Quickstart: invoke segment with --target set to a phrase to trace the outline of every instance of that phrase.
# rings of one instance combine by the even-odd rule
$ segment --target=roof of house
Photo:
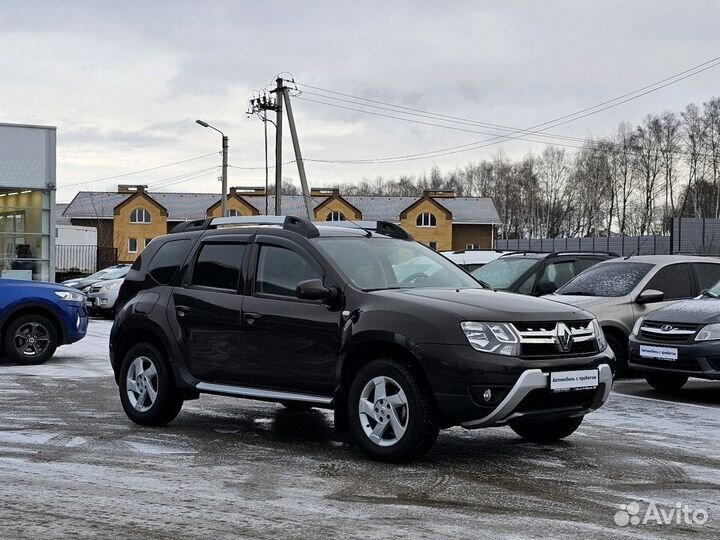
[[[168,221],[182,221],[206,217],[206,210],[219,201],[218,194],[148,192],[148,195],[168,210]],[[80,191],[64,210],[65,217],[93,219],[113,217],[113,211],[116,206],[134,194]],[[451,212],[455,223],[497,223],[500,219],[491,198],[474,197],[447,197],[434,200]],[[361,196],[343,196],[345,200],[362,211],[363,219],[369,221],[379,220],[398,221],[401,213],[420,198],[392,196],[383,197]],[[290,215],[303,215],[305,211],[303,195],[284,195],[282,199],[282,213]],[[265,195],[239,195],[255,207],[261,214],[265,214]],[[275,198],[271,194],[268,198],[268,208],[270,213],[274,213]],[[312,197],[314,209],[328,197]]]

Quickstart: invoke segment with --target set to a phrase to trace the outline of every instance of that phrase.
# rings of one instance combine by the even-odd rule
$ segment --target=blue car
[[[75,342],[83,338],[86,334],[88,323],[88,314],[85,304],[85,295],[75,289],[50,283],[7,279],[0,279],[0,352],[13,362],[26,365],[43,363],[52,357],[58,346]]]

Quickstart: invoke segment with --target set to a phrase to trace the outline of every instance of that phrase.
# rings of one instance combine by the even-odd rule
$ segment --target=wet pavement
[[[457,428],[442,432],[433,450],[415,463],[399,466],[371,462],[333,431],[331,414],[325,411],[291,412],[278,405],[210,396],[186,403],[178,419],[164,429],[141,428],[131,423],[122,412],[107,357],[108,322],[92,321],[89,338],[60,350],[45,366],[21,367],[0,363],[0,538],[110,537],[139,538],[516,538],[719,538],[720,523],[720,383],[693,382],[679,396],[668,399],[651,390],[640,379],[620,381],[605,408],[587,417],[578,432],[562,443],[546,446],[524,442],[506,428],[469,431]],[[679,503],[707,512],[707,523],[658,523],[617,525],[615,519],[643,518],[651,503],[667,514]],[[637,516],[621,512],[621,505],[639,501]]]

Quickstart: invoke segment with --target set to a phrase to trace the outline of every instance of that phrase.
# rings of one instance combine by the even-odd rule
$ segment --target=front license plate
[[[640,348],[640,356],[644,358],[661,359],[659,360],[676,361],[678,358],[678,348],[641,345]]]
[[[558,372],[550,373],[550,390],[554,392],[570,391],[575,390],[592,389],[597,387],[599,383],[599,373],[597,369],[592,370],[582,370]]]

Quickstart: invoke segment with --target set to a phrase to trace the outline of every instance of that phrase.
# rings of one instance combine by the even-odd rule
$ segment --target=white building
[[[56,143],[56,127],[10,124],[0,124],[0,277],[54,281],[55,267],[55,233]]]

